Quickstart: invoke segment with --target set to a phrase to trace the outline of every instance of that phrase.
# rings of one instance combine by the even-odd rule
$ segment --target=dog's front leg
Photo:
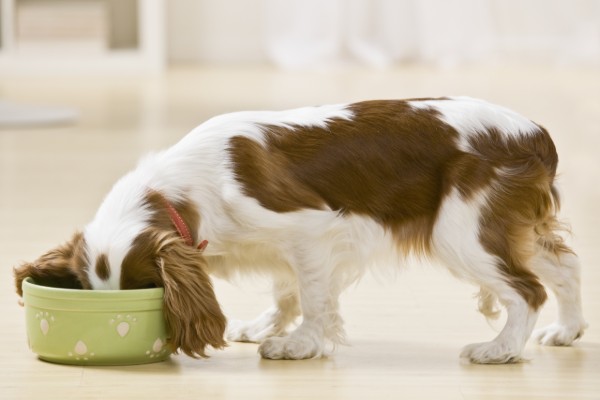
[[[230,341],[260,343],[266,339],[273,336],[284,336],[287,331],[287,327],[295,321],[297,317],[301,314],[297,286],[295,277],[286,275],[275,278],[273,286],[275,305],[265,311],[255,319],[251,321],[231,320],[229,321],[227,337]]]
[[[343,337],[342,321],[338,313],[338,290],[333,290],[331,269],[324,265],[322,260],[310,260],[308,255],[313,257],[324,253],[315,252],[313,247],[312,251],[303,254],[308,257],[301,258],[297,257],[295,265],[303,320],[299,327],[287,336],[267,338],[259,347],[259,352],[263,358],[272,359],[303,359],[319,357],[324,353],[326,339],[336,340]]]

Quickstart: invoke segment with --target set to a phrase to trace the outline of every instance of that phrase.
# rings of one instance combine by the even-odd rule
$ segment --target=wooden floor
[[[599,70],[545,69],[468,69],[441,71],[412,68],[376,72],[357,69],[311,73],[285,73],[265,68],[225,69],[175,68],[162,78],[117,77],[0,78],[0,100],[76,107],[81,115],[76,125],[38,129],[0,129],[0,399],[405,399],[600,399],[600,122],[600,74]],[[328,358],[303,361],[261,361],[253,344],[233,344],[203,361],[176,355],[165,363],[128,367],[70,367],[41,362],[27,349],[23,313],[14,294],[11,271],[19,262],[32,259],[70,236],[73,230],[82,228],[92,217],[101,200],[114,181],[132,167],[142,154],[171,144],[197,124],[217,113],[251,109],[274,109],[375,98],[399,98],[441,95],[465,95],[480,97],[508,106],[545,125],[555,138],[561,159],[560,180],[564,199],[563,214],[575,232],[572,241],[584,264],[583,289],[584,310],[590,326],[582,340],[569,348],[547,348],[530,342],[525,352],[530,361],[512,365],[486,366],[464,364],[458,357],[462,345],[492,339],[502,327],[500,323],[489,324],[476,311],[475,288],[455,280],[433,265],[414,264],[390,280],[390,274],[370,275],[343,295],[342,305],[350,346],[341,346]],[[268,283],[258,278],[232,284],[216,281],[218,298],[229,315],[238,318],[251,318],[269,304]],[[537,326],[553,321],[555,304],[549,300]]]

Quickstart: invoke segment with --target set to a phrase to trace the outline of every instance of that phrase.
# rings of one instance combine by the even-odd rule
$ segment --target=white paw
[[[260,321],[250,321],[250,322],[238,320],[229,320],[227,330],[227,338],[229,341],[240,342],[261,343],[267,338],[276,334],[272,324],[264,323],[260,323]]]
[[[587,326],[587,324],[565,325],[554,323],[544,328],[538,329],[533,332],[533,337],[539,344],[550,346],[568,346],[583,335],[584,330]]]
[[[314,358],[321,356],[322,354],[323,345],[320,343],[310,338],[292,334],[292,335],[284,337],[272,337],[265,340],[259,347],[258,352],[263,358],[270,359],[285,359],[294,360]]]
[[[490,341],[492,342],[488,342],[471,344],[463,348],[460,357],[467,359],[472,363],[483,364],[494,364],[515,363],[522,360],[520,350],[503,342]]]

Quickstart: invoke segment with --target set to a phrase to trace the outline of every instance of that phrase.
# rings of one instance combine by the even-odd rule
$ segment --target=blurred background
[[[562,1],[558,0],[334,0],[312,0],[186,1],[170,1],[167,7],[167,56],[170,61],[187,61],[225,63],[246,63],[267,62],[283,68],[315,68],[353,63],[378,68],[383,68],[405,63],[423,63],[445,67],[469,63],[533,62],[556,64],[600,64],[600,2],[593,0]]]
[[[327,72],[359,69],[373,76],[414,67],[445,71],[477,67],[497,69],[507,67],[534,68],[544,70],[600,67],[600,0],[257,0],[0,0],[0,79],[4,82],[11,78],[53,76],[114,76],[158,77],[183,66],[200,68],[249,70],[259,68],[273,73],[290,72]],[[12,122],[21,122],[20,109],[3,104],[3,114],[13,113]],[[56,110],[56,119],[74,117],[73,110]],[[7,95],[0,92],[0,101],[10,100]],[[42,119],[44,110],[35,110]],[[6,115],[0,122],[10,122]]]
[[[207,64],[267,64],[289,69],[336,67],[341,65],[356,64],[376,68],[384,68],[410,63],[422,63],[444,67],[453,67],[467,63],[542,63],[556,65],[600,65],[600,1],[592,0],[326,0],[0,0],[0,72],[42,72],[61,67],[71,71],[160,71],[171,65],[184,62]]]
[[[600,63],[600,0],[175,0],[0,0],[0,126],[37,126],[74,121],[85,116],[86,99],[103,99],[108,82],[144,82],[144,101],[117,108],[118,118],[140,117],[140,109],[159,108],[146,114],[149,125],[183,110],[169,103],[155,104],[168,96],[165,90],[181,86],[182,99],[186,93],[213,91],[207,113],[252,107],[289,107],[308,102],[350,101],[365,97],[402,97],[424,95],[465,94],[496,97],[482,90],[494,81],[505,88],[522,73],[529,73],[526,84],[547,73],[550,85],[556,73],[590,74],[589,79],[597,79]],[[91,85],[85,96],[72,100],[68,98],[69,88],[82,88]],[[108,118],[97,104],[97,121]],[[220,100],[220,96],[229,90],[237,93]],[[195,114],[193,123],[198,123],[205,114]],[[26,91],[27,85],[39,85],[38,90]],[[454,75],[462,72],[467,81]],[[524,90],[522,83],[511,88]],[[457,86],[447,85],[454,81],[462,83]]]

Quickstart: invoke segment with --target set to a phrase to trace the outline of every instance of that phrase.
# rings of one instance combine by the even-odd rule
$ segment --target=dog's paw
[[[315,358],[322,355],[322,344],[317,342],[309,337],[303,337],[295,335],[284,337],[272,337],[265,340],[259,347],[258,351],[261,356],[266,359],[272,359],[276,360],[283,359],[295,360],[304,359]]]
[[[466,359],[472,363],[481,364],[495,364],[516,363],[522,361],[521,352],[506,343],[494,341],[489,342],[470,344],[463,348],[460,357]]]
[[[582,336],[587,325],[586,323],[571,325],[566,325],[555,323],[546,327],[534,331],[532,337],[540,344],[550,346],[568,346],[578,339]]]
[[[261,343],[267,338],[275,335],[273,325],[269,324],[257,323],[257,321],[253,321],[229,320],[227,330],[227,340],[237,342]]]

